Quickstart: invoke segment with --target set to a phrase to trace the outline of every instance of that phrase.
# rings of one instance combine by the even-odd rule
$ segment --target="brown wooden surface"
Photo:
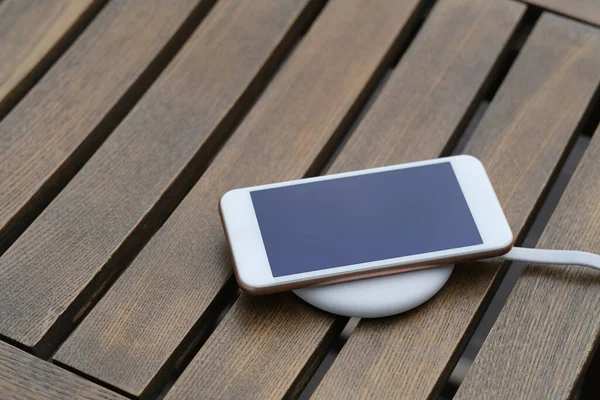
[[[574,395],[586,366],[590,361],[600,336],[600,276],[597,271],[576,267],[537,265],[530,265],[524,270],[487,339],[457,393],[457,399],[488,398],[530,399],[535,398],[567,399]],[[541,237],[536,248],[573,249],[600,253],[600,129],[595,134],[586,152]],[[598,53],[600,36],[595,47]]]
[[[514,233],[521,234],[538,200],[563,154],[600,80],[600,44],[596,30],[578,23],[549,15],[543,15],[528,40],[464,152],[479,157],[485,165]],[[401,392],[403,398],[425,398],[438,394],[470,332],[480,316],[482,307],[490,298],[501,270],[498,264],[484,263],[458,266],[444,288],[428,303],[407,314],[382,320],[362,320],[352,334],[315,393],[315,398],[333,398],[396,397]],[[496,385],[507,384],[501,378]],[[522,380],[523,374],[511,378]]]
[[[177,177],[188,179],[201,170],[202,163],[208,160],[215,145],[227,132],[225,128],[256,87],[252,82],[262,82],[284,45],[290,45],[289,35],[296,36],[306,2],[281,2],[273,0],[254,4],[231,1],[219,2],[169,66],[127,117],[69,184],[0,259],[0,333],[40,352],[49,351],[53,335],[68,327],[84,302],[80,301],[70,306],[83,291],[82,298],[91,297],[111,271],[123,267],[122,260],[139,244],[158,212],[154,206],[162,195],[164,205],[176,195],[181,185],[167,191]],[[114,18],[130,19],[133,26],[149,26],[148,35],[161,27],[142,19],[143,14],[154,15],[165,23],[184,8],[185,2],[158,1],[153,9],[148,1],[124,2],[113,2],[117,8],[130,7],[130,12],[119,14]],[[181,172],[195,156],[189,171]],[[102,276],[92,280],[102,270]]]
[[[290,294],[236,297],[230,259],[216,208],[220,195],[230,188],[431,158],[450,153],[481,101],[503,80],[490,106],[479,108],[484,117],[458,147],[483,160],[514,230],[522,239],[578,131],[592,129],[592,100],[600,88],[600,6],[595,1],[511,0],[329,0],[298,0],[185,0],[174,2],[159,0],[0,0],[0,398],[122,398],[118,393],[141,398],[296,398],[337,339],[347,319],[318,311]],[[575,394],[600,339],[600,277],[583,267],[527,266],[456,398],[569,398]],[[318,386],[313,398],[431,398],[439,393],[506,270],[499,264],[458,265],[447,285],[430,302],[402,316],[360,322]],[[600,127],[540,240],[539,247],[572,248],[600,252],[599,208],[600,188]],[[526,42],[507,77],[501,78],[515,44]],[[568,17],[544,12],[531,33],[526,26],[539,15],[529,3]],[[396,67],[395,59],[411,41]],[[228,301],[234,305],[218,317]],[[365,106],[378,84],[377,95]]]
[[[13,110],[0,122],[0,136],[2,143],[0,150],[0,252],[14,235],[9,231],[39,213],[41,205],[49,201],[48,197],[61,186],[110,131],[127,102],[136,96],[149,76],[142,74],[161,54],[167,43],[201,0],[184,0],[173,3],[157,0],[112,1],[105,6],[77,40]]]
[[[90,0],[73,1],[67,0],[8,0],[0,3],[0,52],[2,59],[0,66],[0,118],[7,112],[9,107],[27,90],[33,80],[56,58],[77,32],[77,27],[83,23],[88,15],[98,9],[101,3]]]
[[[467,111],[478,97],[479,90],[519,20],[525,7],[514,3],[495,3],[451,0],[441,2],[395,71],[374,104],[341,151],[329,172],[384,165],[435,157],[443,152]],[[315,363],[327,349],[328,335],[337,330],[344,319],[337,320],[306,305],[289,293],[284,295],[255,297],[242,295],[170,391],[168,398],[209,398],[213,397],[278,398],[285,394],[292,395],[301,390]],[[437,110],[439,118],[431,118],[432,110]],[[455,26],[463,26],[456,32]]]
[[[596,0],[523,0],[528,3],[534,5],[571,17],[596,25],[600,25],[600,1]]]
[[[177,350],[178,343],[190,344],[210,322],[206,318],[216,297],[232,279],[231,263],[217,211],[219,197],[230,188],[302,177],[323,163],[321,152],[347,128],[349,119],[356,116],[356,104],[364,103],[373,75],[381,76],[394,48],[398,45],[397,37],[409,19],[418,1],[408,0],[397,3],[381,1],[371,4],[363,0],[338,0],[329,3],[258,102],[194,188],[106,296],[90,314],[55,356],[56,360],[136,395],[143,392],[160,369]],[[292,347],[281,353],[279,358],[264,358],[271,366],[267,371],[258,365],[252,366],[271,375],[270,385],[264,379],[255,381],[256,390],[245,395],[258,397],[271,390],[282,395],[319,345],[319,338],[331,325],[332,317],[316,314],[307,307],[287,304],[282,305],[290,313],[279,313],[277,318],[288,317],[288,332],[296,331],[307,345],[302,348]],[[266,336],[255,343],[257,355],[268,345]],[[193,329],[196,322],[202,315],[206,317]],[[205,398],[217,394],[213,392],[200,395]],[[90,349],[92,343],[103,343]]]
[[[45,361],[35,357],[21,350],[0,341],[0,399],[54,399],[58,400],[69,399],[96,400],[107,400],[126,399],[119,395]]]

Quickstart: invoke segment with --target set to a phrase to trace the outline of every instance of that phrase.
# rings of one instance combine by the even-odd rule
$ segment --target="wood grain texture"
[[[232,0],[219,3],[133,110],[69,184],[0,259],[0,333],[42,352],[53,339],[51,329],[60,330],[69,325],[85,302],[74,300],[92,298],[110,272],[123,267],[120,262],[139,244],[161,207],[154,208],[158,200],[164,207],[181,189],[174,182],[193,178],[205,159],[209,160],[216,146],[227,131],[226,127],[245,104],[258,83],[265,81],[275,59],[280,59],[282,47],[291,45],[291,39],[302,26],[297,23],[305,13],[306,1],[264,1],[253,4]],[[114,2],[120,7],[130,5],[139,12],[135,24],[145,26],[148,21],[140,22],[144,13],[171,15],[185,2],[158,1],[153,9],[146,0],[139,2]]]
[[[564,399],[573,397],[587,365],[591,360],[600,335],[600,275],[597,271],[576,267],[537,265],[528,265],[520,277],[500,315],[457,393],[459,399],[483,398],[496,399],[500,398],[523,399],[541,398]],[[600,253],[600,128],[595,134],[584,156],[543,233],[536,248],[573,249]]]
[[[353,0],[336,0],[328,4],[266,91],[193,189],[111,289],[56,354],[55,360],[136,395],[141,393],[183,352],[177,346],[183,341],[183,348],[199,335],[204,327],[211,324],[206,317],[218,296],[232,279],[231,263],[217,210],[220,196],[231,188],[301,177],[308,173],[332,140],[347,128],[349,118],[356,115],[356,104],[364,101],[373,76],[382,74],[393,48],[399,43],[396,39],[419,1],[405,0],[400,2]],[[316,313],[305,305],[284,303],[282,307],[293,312],[272,312],[271,333],[286,341],[294,331],[304,331],[302,346],[279,347],[280,353],[264,354],[270,347],[267,336],[261,341],[252,342],[256,356],[264,355],[264,362],[272,366],[269,370],[248,363],[248,378],[239,377],[241,383],[253,380],[256,390],[245,394],[252,397],[277,396],[285,393],[320,345],[320,340],[332,326],[332,319]],[[226,395],[225,382],[235,382],[240,370],[221,374],[215,361],[215,374],[194,388],[202,387],[205,392],[185,395],[199,398]]]
[[[484,163],[515,235],[521,234],[565,151],[600,79],[600,45],[597,32],[590,27],[550,15],[544,15],[538,23],[464,151],[476,156]],[[400,316],[378,320],[362,320],[352,334],[315,393],[314,398],[366,398],[374,396],[382,398],[429,398],[437,395],[492,294],[502,271],[500,264],[476,263],[457,266],[446,286],[431,300],[419,308]],[[499,380],[498,385],[507,383]]]
[[[442,153],[476,98],[484,81],[522,14],[524,7],[513,3],[492,4],[487,2],[445,1],[436,8],[394,73],[331,167],[330,172],[437,157]],[[315,361],[324,355],[330,338],[345,321],[310,308],[290,294],[254,297],[242,295],[172,388],[167,398],[279,398],[285,395],[293,397],[301,390],[315,367]],[[432,110],[438,110],[443,118],[431,118]],[[456,57],[458,51],[463,57]]]
[[[58,400],[69,399],[96,400],[109,400],[126,399],[119,395],[82,378],[55,365],[51,364],[3,342],[0,342],[0,399],[44,399],[49,400],[54,399]]]
[[[15,100],[29,87],[28,83],[35,79],[60,53],[76,31],[76,27],[85,20],[87,16],[99,7],[102,3],[89,0],[76,1],[62,0],[11,0],[0,3],[0,53],[2,57],[0,64],[0,117],[4,115]]]
[[[130,100],[146,85],[144,71],[152,71],[153,61],[159,60],[168,43],[201,0],[184,0],[173,3],[157,0],[132,0],[112,2],[105,6],[82,34],[32,89],[0,123],[0,250],[6,246],[5,242],[12,238],[11,229],[24,222],[27,213],[39,213],[41,205],[50,201],[44,197],[60,188],[93,151],[112,129],[113,121]],[[68,1],[73,6],[79,1]]]
[[[600,25],[600,2],[597,0],[567,0],[569,1],[561,0],[523,0],[528,3],[534,5],[560,13],[566,16],[575,18],[596,25]]]

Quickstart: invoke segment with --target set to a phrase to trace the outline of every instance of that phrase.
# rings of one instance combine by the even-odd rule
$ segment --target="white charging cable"
[[[513,247],[509,252],[499,257],[487,260],[506,260],[526,262],[531,263],[554,264],[577,265],[584,266],[600,270],[600,255],[582,251],[562,250],[556,250],[528,248]]]

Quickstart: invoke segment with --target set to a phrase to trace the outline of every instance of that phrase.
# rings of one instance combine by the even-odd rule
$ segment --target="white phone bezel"
[[[232,190],[223,195],[220,205],[221,213],[233,256],[238,280],[248,289],[258,290],[281,285],[313,280],[317,278],[326,278],[383,268],[426,262],[432,262],[457,256],[465,256],[509,248],[513,242],[513,235],[484,167],[479,160],[471,156],[461,155],[430,160],[304,179]],[[250,194],[251,191],[294,185],[305,184],[313,182],[414,167],[445,162],[450,162],[483,241],[482,244],[433,252],[338,267],[279,277],[273,277]]]

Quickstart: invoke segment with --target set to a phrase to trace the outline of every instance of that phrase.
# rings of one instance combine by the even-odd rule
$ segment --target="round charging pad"
[[[405,312],[422,304],[435,295],[443,286],[450,276],[453,269],[452,265],[438,267],[384,276],[296,290],[295,294],[310,304],[325,311],[344,316],[366,318],[376,318],[389,316]]]

